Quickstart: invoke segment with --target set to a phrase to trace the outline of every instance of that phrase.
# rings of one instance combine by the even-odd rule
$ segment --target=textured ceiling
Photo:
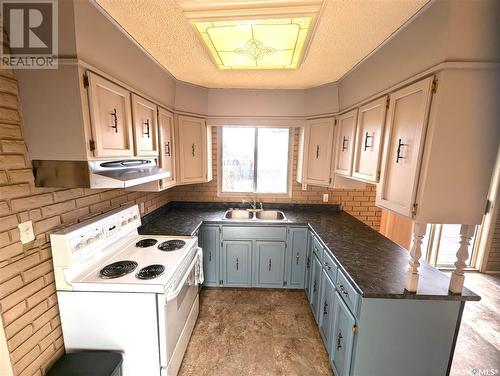
[[[287,89],[308,88],[335,81],[339,79],[364,58],[424,6],[429,0],[327,0],[309,47],[309,51],[299,68],[290,70],[229,71],[217,68],[192,26],[183,14],[175,0],[95,0],[99,5],[113,18],[166,69],[179,80],[211,88],[274,88]]]

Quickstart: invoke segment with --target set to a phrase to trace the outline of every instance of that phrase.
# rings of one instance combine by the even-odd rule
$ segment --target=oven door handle
[[[188,278],[199,259],[199,252],[197,252],[190,265],[181,281],[173,291],[167,291],[166,296],[166,300],[169,301],[175,299],[178,295],[182,289],[187,279]]]

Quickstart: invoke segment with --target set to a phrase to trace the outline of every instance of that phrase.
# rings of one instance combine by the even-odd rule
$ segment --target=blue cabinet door
[[[203,251],[204,284],[208,286],[218,286],[220,281],[219,270],[220,230],[218,226],[211,226],[205,225],[200,228],[199,235],[199,244]]]
[[[330,351],[335,309],[334,305],[335,289],[334,283],[330,278],[326,269],[323,269],[321,276],[321,286],[319,304],[319,327],[321,336],[328,352]]]
[[[252,241],[223,241],[223,268],[224,272],[223,281],[223,285],[231,287],[251,287],[252,255]]]
[[[353,348],[355,325],[355,319],[338,293],[338,292],[335,293],[334,314],[335,318],[331,341],[330,356],[330,362],[334,371],[335,375],[342,376],[346,376],[350,374],[351,361]]]
[[[295,228],[290,228],[289,239],[288,237],[287,260],[288,266],[287,277],[288,287],[293,288],[304,288],[305,274],[306,262],[308,229],[303,227],[299,227]]]
[[[312,274],[312,248],[313,244],[312,239],[312,235],[310,231],[308,231],[308,239],[306,259],[305,264],[305,286],[304,286],[307,297],[308,297],[309,303],[311,303],[311,296]]]
[[[316,323],[318,323],[319,317],[319,309],[320,287],[322,267],[321,263],[317,257],[314,254],[312,257],[313,260],[312,265],[312,276],[310,290],[310,298],[311,306]]]
[[[255,266],[254,286],[259,287],[283,287],[284,275],[285,242],[272,242],[256,241],[255,246],[254,260]]]

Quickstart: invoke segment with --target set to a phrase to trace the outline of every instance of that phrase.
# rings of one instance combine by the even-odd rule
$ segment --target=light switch
[[[329,195],[327,194],[323,194],[323,202],[328,202],[329,198]]]
[[[34,240],[35,238],[33,230],[32,220],[28,221],[18,224],[18,226],[20,233],[20,239],[22,244],[25,244],[30,242]]]

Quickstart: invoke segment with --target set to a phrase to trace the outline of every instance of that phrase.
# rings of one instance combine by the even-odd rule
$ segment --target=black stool
[[[122,376],[121,367],[123,359],[122,354],[118,353],[103,351],[82,351],[84,352],[68,353],[64,354],[52,367],[46,376]]]

